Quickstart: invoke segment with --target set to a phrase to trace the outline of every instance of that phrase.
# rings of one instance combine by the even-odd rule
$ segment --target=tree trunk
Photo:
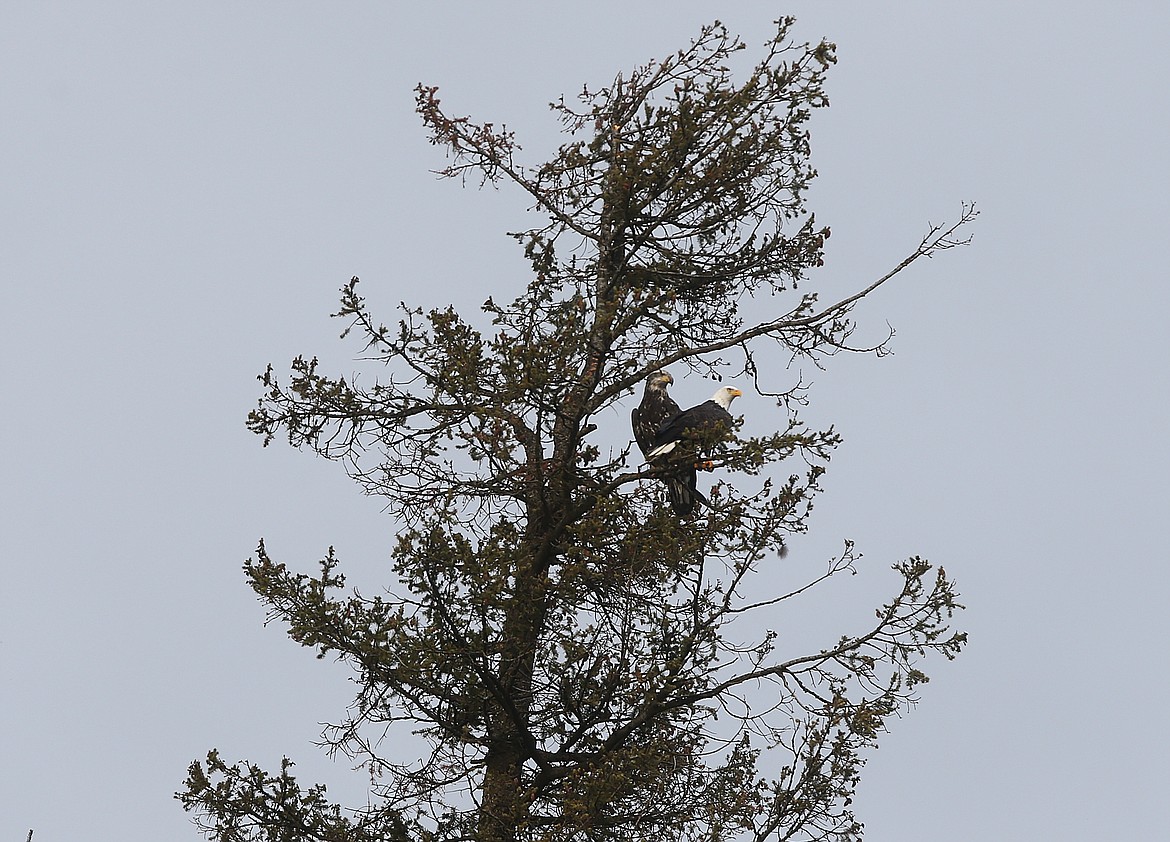
[[[490,722],[491,743],[485,758],[478,832],[479,842],[510,842],[516,838],[516,828],[523,823],[530,806],[522,782],[523,763],[530,758],[528,722],[532,698],[532,683],[537,649],[547,609],[547,566],[535,570],[529,569],[518,573],[516,589],[508,608],[503,631],[503,645],[498,672],[501,698],[496,699]]]

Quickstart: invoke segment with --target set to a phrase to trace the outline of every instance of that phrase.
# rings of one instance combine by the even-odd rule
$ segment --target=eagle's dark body
[[[651,459],[668,454],[683,442],[708,443],[713,431],[721,429],[724,433],[731,432],[734,420],[728,409],[733,399],[742,394],[740,390],[730,387],[723,387],[716,392],[712,399],[677,414],[659,428],[647,457]]]
[[[641,403],[632,410],[632,426],[635,439],[645,457],[657,444],[659,431],[681,412],[680,407],[667,393],[667,388],[674,380],[667,371],[658,371],[648,376]],[[697,475],[693,465],[672,466],[666,458],[648,459],[646,459],[655,468],[673,467],[671,475],[662,477],[672,510],[681,517],[693,512],[696,500],[703,500],[702,496],[697,490]]]
[[[632,410],[632,426],[635,439],[645,457],[654,446],[659,429],[681,412],[681,407],[667,394],[667,387],[673,383],[673,379],[667,371],[659,371],[650,375],[647,379],[641,403]]]

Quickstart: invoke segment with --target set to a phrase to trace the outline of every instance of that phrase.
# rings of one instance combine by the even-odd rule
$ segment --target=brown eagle
[[[656,447],[659,431],[680,414],[680,406],[667,394],[667,387],[674,382],[672,376],[663,369],[653,373],[647,378],[642,401],[632,412],[632,427],[637,444],[651,466],[655,468],[672,468],[671,474],[661,478],[666,487],[668,499],[673,511],[681,517],[692,513],[697,499],[705,501],[696,488],[697,478],[694,466],[673,465],[665,458],[649,459],[649,452]]]

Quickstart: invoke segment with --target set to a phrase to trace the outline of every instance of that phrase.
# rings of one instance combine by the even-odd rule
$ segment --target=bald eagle
[[[673,378],[665,369],[653,373],[647,378],[643,396],[640,405],[634,408],[631,415],[633,432],[638,445],[645,457],[653,447],[658,429],[681,412],[681,408],[667,393],[667,387],[673,384]]]
[[[632,411],[631,420],[635,438],[644,456],[654,447],[659,429],[680,413],[680,407],[667,393],[667,387],[673,383],[673,377],[667,372],[663,370],[652,373],[647,379],[642,400]],[[696,500],[704,500],[696,488],[697,479],[694,467],[688,468],[681,468],[662,479],[667,489],[667,496],[673,511],[680,516],[688,515],[694,508]],[[669,464],[667,459],[648,460],[654,468],[665,468]]]
[[[710,441],[711,431],[721,424],[729,433],[733,423],[729,408],[733,399],[743,394],[739,389],[732,387],[723,387],[716,391],[710,400],[679,413],[660,427],[655,437],[652,449],[646,454],[648,461],[664,456],[672,452],[682,441]]]

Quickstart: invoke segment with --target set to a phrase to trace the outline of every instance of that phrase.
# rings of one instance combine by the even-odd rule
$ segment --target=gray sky
[[[343,801],[364,801],[363,779],[312,746],[321,722],[338,718],[352,691],[342,666],[317,660],[268,626],[239,569],[262,535],[275,557],[307,570],[333,543],[359,583],[379,585],[395,526],[332,465],[277,445],[266,450],[242,426],[264,364],[316,353],[335,372],[358,371],[355,346],[337,342],[336,291],[354,273],[384,319],[400,298],[428,306],[502,296],[525,280],[518,248],[502,234],[524,223],[522,195],[460,189],[427,173],[443,163],[412,112],[414,83],[439,84],[449,110],[514,126],[533,162],[548,157],[556,140],[545,102],[683,44],[712,14],[705,3],[635,4],[603,0],[566,9],[556,4],[8,3],[0,13],[0,331],[3,583],[0,587],[0,838],[158,840],[199,838],[171,794],[208,747],[274,768],[284,753]],[[922,705],[894,725],[867,766],[856,807],[871,840],[1158,839],[1164,832],[1167,548],[1155,525],[1170,511],[1165,266],[1170,12],[1164,3],[936,2],[755,4],[723,15],[730,28],[759,43],[776,13],[795,13],[800,38],[836,40],[841,60],[830,76],[832,107],[814,120],[815,211],[834,230],[822,283],[832,291],[861,286],[899,261],[934,221],[956,218],[962,199],[980,203],[974,244],[909,271],[858,312],[874,336],[895,325],[895,357],[838,359],[814,380],[812,419],[836,422],[845,435],[811,526],[786,563],[814,569],[849,536],[866,552],[863,572],[834,591],[839,633],[866,622],[894,584],[888,564],[915,553],[944,564],[963,590],[970,647],[956,663],[928,662]],[[709,384],[684,380],[674,389],[681,402],[708,396]],[[749,396],[735,405],[754,425],[767,422]]]

